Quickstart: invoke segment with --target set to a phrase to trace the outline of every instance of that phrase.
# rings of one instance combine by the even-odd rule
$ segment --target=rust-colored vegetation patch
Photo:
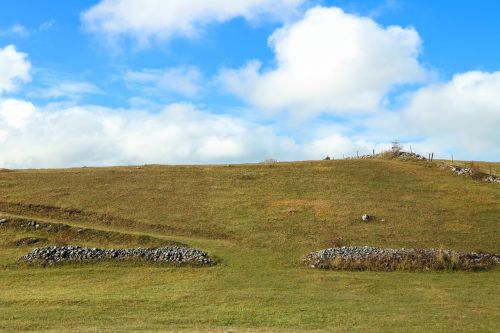
[[[268,211],[272,214],[279,214],[283,218],[299,213],[308,211],[312,211],[317,219],[326,216],[330,212],[332,208],[332,204],[328,201],[323,199],[284,199],[270,202],[268,206]]]

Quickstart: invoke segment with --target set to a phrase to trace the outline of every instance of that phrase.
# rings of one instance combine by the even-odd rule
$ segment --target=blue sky
[[[500,3],[496,1],[367,0],[363,1],[245,0],[234,2],[189,0],[184,2],[151,0],[53,1],[21,1],[0,3],[0,87],[0,167],[42,167],[158,163],[213,163],[256,162],[269,158],[281,160],[319,159],[327,155],[339,156],[385,149],[395,137],[423,154],[434,152],[441,157],[455,156],[467,160],[500,160],[499,135],[500,115],[500,65]]]

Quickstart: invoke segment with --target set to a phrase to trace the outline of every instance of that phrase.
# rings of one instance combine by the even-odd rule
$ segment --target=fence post
[[[373,157],[375,157],[375,149],[373,149],[372,152]]]
[[[357,158],[359,158],[359,151],[357,151]]]

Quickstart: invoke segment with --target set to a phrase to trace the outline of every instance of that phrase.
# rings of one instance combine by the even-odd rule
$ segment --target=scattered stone
[[[364,221],[368,221],[370,218],[371,217],[367,214],[363,214],[362,216],[362,220]]]
[[[500,255],[476,252],[464,253],[450,250],[434,249],[401,249],[379,248],[364,246],[366,247],[338,247],[330,248],[310,253],[303,258],[303,262],[313,268],[334,269],[369,270],[422,269],[444,269],[448,268],[457,269],[469,269],[486,268],[496,264],[500,264]]]
[[[106,259],[111,260],[136,259],[142,259],[153,262],[166,262],[180,264],[211,265],[213,261],[206,252],[192,248],[184,247],[141,248],[125,249],[106,249],[90,248],[75,246],[53,246],[49,247],[37,248],[20,258],[27,263],[40,263],[52,265],[57,263],[64,262],[95,261]]]
[[[32,229],[38,229],[40,226],[41,225],[37,222],[33,220],[31,220],[27,221],[24,225],[24,226],[29,228]],[[23,224],[24,223],[19,224],[22,226]]]
[[[0,226],[7,222],[7,219],[0,219]]]

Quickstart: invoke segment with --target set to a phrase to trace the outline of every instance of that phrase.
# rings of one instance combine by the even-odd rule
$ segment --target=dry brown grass
[[[312,211],[316,218],[324,217],[330,213],[332,209],[332,205],[329,201],[321,199],[310,200],[308,199],[283,199],[270,202],[267,208],[271,214],[277,213],[284,217],[308,210]]]

